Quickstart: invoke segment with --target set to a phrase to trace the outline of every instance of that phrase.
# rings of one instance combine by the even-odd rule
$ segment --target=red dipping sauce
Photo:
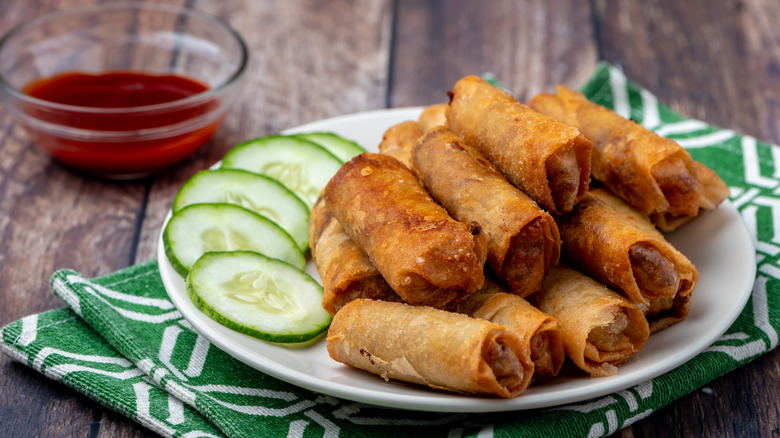
[[[74,72],[61,74],[51,78],[34,81],[23,88],[23,92],[43,100],[69,105],[102,108],[125,108],[157,104],[175,101],[208,90],[207,86],[186,77],[171,75],[160,76],[130,72],[115,72],[94,75]],[[127,123],[133,125],[132,118]]]
[[[34,81],[26,85],[22,90],[27,95],[60,105],[42,106],[30,104],[24,110],[31,119],[59,126],[54,129],[38,129],[30,124],[26,126],[36,142],[58,160],[72,167],[107,176],[131,178],[144,175],[177,162],[193,153],[211,137],[220,125],[224,112],[215,98],[182,100],[208,90],[207,86],[189,78],[175,75],[154,75],[138,72],[113,72],[94,74],[67,72],[53,77]]]

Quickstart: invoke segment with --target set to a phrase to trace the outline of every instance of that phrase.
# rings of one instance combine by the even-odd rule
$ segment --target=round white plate
[[[534,384],[518,397],[507,400],[454,394],[400,382],[386,382],[378,376],[340,364],[330,358],[323,338],[305,347],[266,343],[233,331],[213,321],[194,307],[187,295],[182,277],[172,269],[165,256],[161,238],[158,247],[159,266],[163,282],[174,304],[186,319],[202,334],[219,347],[239,360],[259,370],[289,383],[318,392],[354,401],[383,406],[425,411],[454,412],[496,412],[546,407],[580,401],[620,390],[646,381],[679,366],[706,348],[726,331],[742,310],[751,292],[756,272],[756,259],[752,240],[735,207],[727,200],[717,209],[704,215],[667,238],[695,264],[699,272],[699,281],[693,294],[689,316],[682,322],[652,336],[640,352],[619,368],[618,375],[600,378],[580,377],[558,377],[543,383]],[[333,118],[304,125],[285,132],[331,131],[356,141],[368,149],[375,151],[385,130],[396,123],[417,118],[421,108],[409,108],[374,111]],[[310,261],[306,269],[314,278],[319,278]]]

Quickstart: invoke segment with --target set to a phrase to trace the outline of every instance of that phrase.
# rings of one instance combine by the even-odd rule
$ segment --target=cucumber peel
[[[226,154],[222,161],[221,168],[231,168],[242,169],[269,176],[279,181],[302,199],[310,209],[313,206],[321,192],[330,179],[339,169],[343,163],[340,159],[318,144],[295,136],[274,135],[256,139],[237,145]]]
[[[323,147],[344,162],[348,161],[355,156],[367,152],[364,148],[357,143],[331,132],[312,132],[308,133],[294,134],[295,137],[302,138],[313,142]]]
[[[173,215],[166,225],[163,234],[163,242],[165,253],[173,268],[183,276],[187,275],[195,262],[206,252],[217,251],[252,250],[287,262],[300,269],[306,265],[304,255],[290,235],[272,221],[252,211],[236,205],[223,203],[215,204],[193,204],[183,208]]]
[[[207,252],[194,264],[186,280],[187,293],[195,306],[215,321],[233,330],[268,342],[291,343],[305,342],[315,338],[326,330],[332,318],[321,306],[323,289],[315,280],[301,270],[281,261],[273,259],[251,251]]]
[[[200,203],[228,203],[244,207],[268,218],[289,233],[303,252],[308,248],[308,230],[309,210],[305,203],[291,191],[278,181],[265,175],[239,169],[212,169],[198,172],[185,183],[179,191],[173,203],[172,209],[174,214],[189,205]]]

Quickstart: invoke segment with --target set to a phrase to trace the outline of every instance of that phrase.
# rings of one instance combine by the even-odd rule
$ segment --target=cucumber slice
[[[204,254],[194,265],[187,278],[187,292],[195,306],[215,321],[231,329],[265,341],[289,343],[311,340],[327,329],[332,317],[321,307],[323,291],[321,286],[307,274],[286,263],[249,251],[228,252],[212,252]]]
[[[302,199],[310,209],[313,206],[325,185],[341,166],[342,162],[335,156],[322,147],[310,141],[292,136],[276,135],[256,139],[237,145],[224,156],[221,167],[243,169],[266,175],[278,180]]]
[[[193,204],[183,208],[173,215],[167,224],[163,233],[163,242],[166,255],[174,269],[183,276],[187,275],[196,261],[206,252],[215,251],[249,250],[258,252],[270,257],[280,259],[302,270],[305,265],[305,258],[295,242],[283,229],[268,219],[243,207],[225,203],[219,204]]]
[[[344,162],[348,161],[355,156],[367,152],[366,150],[357,143],[331,132],[314,132],[310,133],[295,134],[294,137],[302,138],[314,142],[323,147]]]
[[[174,200],[172,209],[174,213],[191,204],[204,203],[228,203],[238,205],[265,216],[287,231],[302,251],[308,248],[308,226],[309,210],[304,202],[278,181],[267,176],[239,169],[203,170],[196,174],[182,187]]]

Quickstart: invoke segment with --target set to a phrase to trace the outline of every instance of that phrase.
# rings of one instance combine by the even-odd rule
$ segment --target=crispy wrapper
[[[378,147],[380,153],[394,157],[406,166],[410,168],[411,155],[414,143],[423,133],[422,127],[418,122],[409,120],[399,123],[388,128],[383,135],[383,138]]]
[[[324,197],[329,210],[342,225],[349,236],[366,254],[388,283],[404,300],[412,304],[441,308],[455,304],[482,286],[484,279],[483,269],[487,254],[487,241],[478,223],[464,224],[453,219],[428,194],[411,171],[395,158],[381,154],[364,153],[347,162],[328,183],[324,191]]]
[[[551,315],[558,321],[567,356],[580,368],[594,377],[614,375],[618,372],[617,367],[642,349],[649,336],[649,326],[641,310],[631,302],[584,274],[561,264],[551,269],[545,279],[543,291],[533,296],[531,301],[543,312]]]
[[[466,300],[458,305],[457,311],[476,318],[480,318],[500,324],[520,337],[525,348],[529,350],[531,359],[534,364],[534,372],[539,375],[550,376],[556,376],[561,368],[565,358],[565,353],[562,338],[557,320],[553,317],[544,313],[519,296],[509,293],[500,285],[487,278],[482,288],[473,294]]]
[[[576,128],[566,125],[533,110],[510,95],[476,76],[467,76],[455,84],[447,114],[449,128],[482,153],[514,184],[551,213],[560,214],[571,210],[588,189],[591,169],[591,143]]]
[[[640,306],[649,321],[651,332],[655,333],[685,318],[688,314],[691,294],[698,280],[698,272],[693,264],[667,241],[645,215],[624,202],[605,189],[594,189],[568,214],[557,219],[563,242],[563,250],[570,261],[583,271],[598,281],[621,290],[625,296]]]
[[[663,214],[695,216],[708,201],[700,199],[704,190],[697,176],[697,167],[688,152],[673,140],[665,138],[631,120],[625,118],[609,109],[589,101],[582,94],[558,85],[557,95],[541,94],[530,100],[529,105],[536,110],[560,121],[578,128],[593,144],[592,177],[601,182],[614,193],[645,214]]]
[[[495,395],[506,398],[516,397],[529,385],[533,372],[533,365],[528,352],[515,334],[498,324],[460,314],[423,306],[359,299],[344,306],[334,317],[327,336],[327,350],[334,360],[377,374],[387,380],[395,379],[441,389],[465,393]]]
[[[714,171],[698,161],[694,161],[698,180],[698,189],[700,192],[700,207],[699,214],[703,211],[713,210],[723,201],[728,198],[730,191],[727,185]],[[699,216],[692,216],[667,212],[665,213],[654,213],[649,216],[651,220],[662,232],[671,232],[688,223]]]
[[[429,194],[446,209],[453,218],[465,223],[475,222],[480,224],[488,243],[487,263],[503,282],[507,283],[512,293],[525,297],[541,289],[543,277],[550,267],[558,262],[560,251],[560,236],[554,219],[527,195],[515,187],[478,152],[447,128],[437,127],[416,142],[412,156],[412,167]]]
[[[387,283],[362,250],[348,236],[341,225],[328,211],[324,201],[321,197],[312,209],[310,221],[310,244],[313,261],[320,276],[324,290],[322,306],[332,316],[347,303],[359,298],[367,298],[386,301],[401,301],[401,299]]]
[[[447,127],[447,120],[446,115],[448,104],[446,103],[441,103],[439,104],[435,104],[424,108],[418,120],[423,132],[426,133],[438,127],[442,126]]]
[[[318,241],[319,241],[322,234],[325,229],[333,219],[333,217],[328,210],[324,199],[321,195],[315,203],[310,212],[309,223],[309,247],[312,252],[313,253]]]

